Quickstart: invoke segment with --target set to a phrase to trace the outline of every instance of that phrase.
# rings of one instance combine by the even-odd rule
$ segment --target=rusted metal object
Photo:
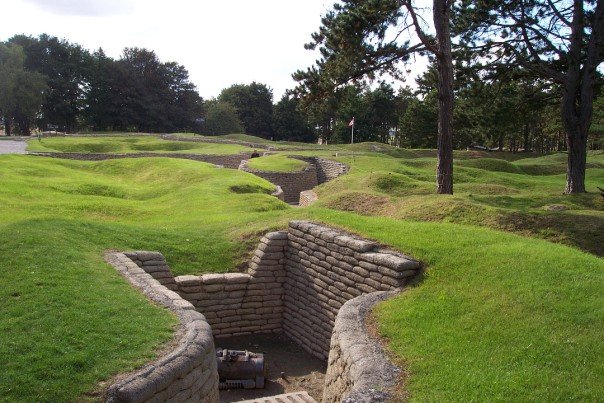
[[[247,351],[231,350],[218,348],[216,351],[219,380],[219,389],[245,389],[264,388],[266,370],[264,362],[264,355],[261,353],[255,353]]]

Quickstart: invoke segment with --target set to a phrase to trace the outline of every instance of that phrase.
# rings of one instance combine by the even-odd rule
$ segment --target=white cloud
[[[0,41],[21,33],[37,36],[44,33],[67,39],[92,50],[102,47],[111,57],[119,57],[124,47],[144,47],[155,51],[162,61],[175,61],[187,67],[191,78],[204,98],[217,96],[221,89],[236,83],[262,82],[274,89],[275,100],[279,99],[285,90],[295,87],[291,75],[296,69],[305,69],[315,62],[317,54],[304,49],[303,45],[311,40],[311,33],[319,28],[322,17],[331,6],[334,0],[234,0],[212,1],[177,0],[1,0],[2,14],[11,16],[0,23]]]
[[[27,2],[49,12],[61,15],[88,16],[111,16],[129,13],[133,10],[132,5],[129,0],[24,0]]]

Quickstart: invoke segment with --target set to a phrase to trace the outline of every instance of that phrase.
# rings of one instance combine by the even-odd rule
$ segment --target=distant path
[[[5,140],[0,140],[0,154],[25,154],[26,152],[27,143],[25,141]]]

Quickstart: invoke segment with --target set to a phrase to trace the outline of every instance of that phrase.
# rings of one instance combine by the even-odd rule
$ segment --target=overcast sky
[[[0,0],[2,19],[0,23],[0,40],[5,40],[16,34],[38,35],[44,33],[77,43],[92,51],[102,47],[109,56],[119,58],[124,47],[143,47],[155,51],[162,61],[174,61],[185,66],[204,99],[217,96],[222,89],[237,83],[247,84],[254,81],[266,84],[272,88],[276,103],[286,89],[296,86],[290,75],[295,71],[311,66],[317,57],[315,53],[304,49],[304,44],[310,41],[311,33],[319,29],[321,17],[333,4],[334,0],[227,0],[217,1],[171,0],[167,1],[151,0]],[[425,62],[418,62],[411,73],[410,82],[423,68]]]

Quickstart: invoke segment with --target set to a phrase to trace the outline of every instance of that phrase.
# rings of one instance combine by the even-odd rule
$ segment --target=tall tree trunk
[[[571,194],[585,192],[585,177],[587,146],[587,138],[592,119],[594,91],[596,79],[596,70],[602,58],[601,53],[601,48],[604,44],[604,1],[598,1],[594,14],[593,30],[588,40],[585,60],[581,68],[582,56],[581,51],[584,39],[584,29],[585,19],[582,0],[575,0],[573,19],[571,27],[571,40],[569,52],[569,65],[564,82],[564,91],[562,99],[562,119],[566,135],[566,140],[568,152],[567,169],[567,181],[564,193]]]
[[[437,175],[437,194],[453,194],[453,107],[454,103],[453,90],[453,68],[451,48],[450,19],[450,11],[451,3],[447,0],[433,0],[433,16],[438,46],[438,51],[436,55],[438,71],[438,138],[437,142],[438,152]]]
[[[5,118],[4,122],[5,134],[7,136],[11,136],[12,134],[12,128],[10,118]]]
[[[529,140],[530,136],[530,128],[528,123],[527,122],[524,126],[523,139],[524,137],[524,152],[529,152],[530,150],[530,144]]]
[[[586,150],[586,136],[581,135],[576,129],[576,132],[567,134],[568,155],[567,160],[567,178],[565,190],[565,194],[584,193],[585,190]]]

